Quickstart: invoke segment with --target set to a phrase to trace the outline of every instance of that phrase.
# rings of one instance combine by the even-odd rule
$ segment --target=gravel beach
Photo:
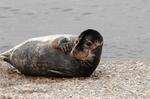
[[[31,77],[27,77],[18,73],[17,72],[14,68],[11,68],[9,64],[2,62],[1,61],[0,70],[0,98],[9,99],[13,98],[14,99],[58,99],[58,97],[62,99],[66,98],[69,99],[149,99],[150,95],[150,64],[145,63],[140,61],[126,60],[122,61],[105,61],[101,62],[101,63],[91,77],[87,78],[59,78]]]

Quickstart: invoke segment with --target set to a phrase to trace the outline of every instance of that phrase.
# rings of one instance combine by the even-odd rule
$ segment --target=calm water
[[[0,52],[5,50],[28,39],[29,38],[48,35],[53,34],[65,34],[63,33],[78,34],[88,28],[92,28],[97,30],[101,32],[104,37],[105,43],[103,51],[103,59],[128,59],[132,58],[134,59],[149,60],[150,58],[150,1],[148,0],[89,0],[0,0]]]

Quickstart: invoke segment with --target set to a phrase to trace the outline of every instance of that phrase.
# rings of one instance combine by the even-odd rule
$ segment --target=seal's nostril
[[[82,47],[81,46],[80,51],[83,51],[85,49]]]

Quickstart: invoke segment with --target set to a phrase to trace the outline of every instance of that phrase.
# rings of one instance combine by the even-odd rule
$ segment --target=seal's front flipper
[[[61,51],[65,53],[66,53],[66,54],[71,52],[72,48],[74,45],[74,40],[69,39],[69,38],[64,37],[60,37],[56,39],[52,42],[52,47]]]

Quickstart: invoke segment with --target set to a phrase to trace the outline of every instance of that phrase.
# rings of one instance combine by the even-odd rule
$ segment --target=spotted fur
[[[21,72],[22,74],[36,76],[45,76],[66,77],[73,77],[86,76],[90,76],[96,68],[100,60],[100,58],[102,50],[102,44],[101,44],[103,40],[102,37],[97,31],[89,29],[81,33],[81,35],[77,38],[76,36],[72,35],[53,35],[44,37],[34,38],[28,40],[20,44],[6,52],[0,54],[1,59],[9,63]],[[93,42],[91,47],[86,53],[78,50],[78,49],[82,49],[82,47],[86,50],[86,47],[81,46],[79,45],[85,45],[80,43],[85,43],[82,41],[78,39],[86,39],[85,33],[86,34],[92,37],[94,37],[91,35],[97,35],[101,38],[96,39],[92,38],[95,42]],[[85,54],[87,54],[86,57],[80,57]],[[94,34],[89,34],[89,32],[92,33],[96,33]],[[75,51],[77,55],[74,54]]]

